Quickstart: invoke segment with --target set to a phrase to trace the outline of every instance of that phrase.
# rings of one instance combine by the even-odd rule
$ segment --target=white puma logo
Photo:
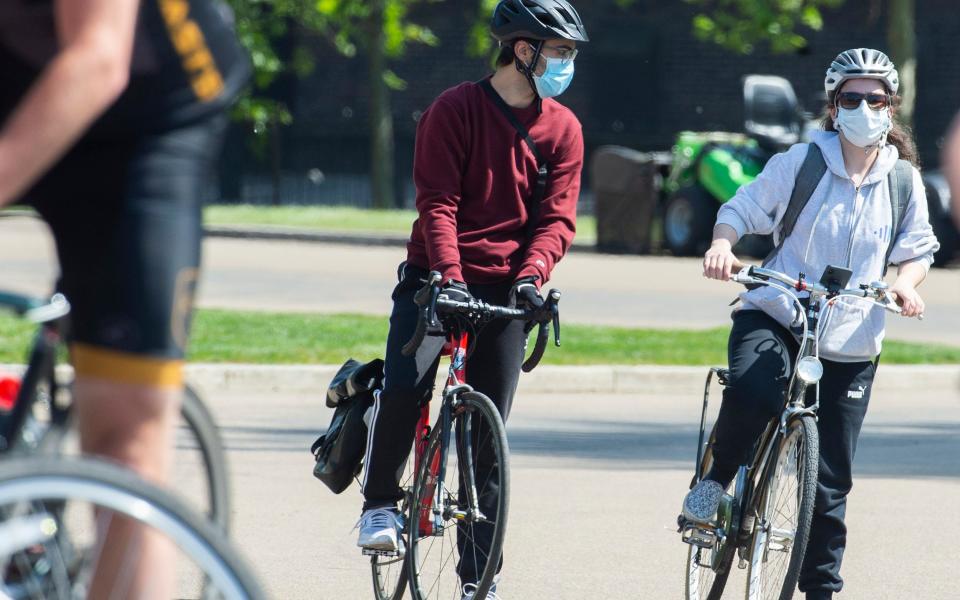
[[[848,390],[847,398],[858,399],[862,399],[864,395],[865,391],[865,386],[858,386],[859,390]]]

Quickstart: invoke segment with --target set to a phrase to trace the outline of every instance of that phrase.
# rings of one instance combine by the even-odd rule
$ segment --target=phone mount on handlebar
[[[845,288],[849,282],[853,273],[851,269],[840,267],[833,265],[828,265],[825,269],[820,279],[820,284],[826,287],[831,296],[835,295]]]

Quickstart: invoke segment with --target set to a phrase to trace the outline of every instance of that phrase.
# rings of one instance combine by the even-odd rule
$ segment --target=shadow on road
[[[551,457],[596,461],[599,468],[621,469],[628,468],[687,468],[693,470],[699,426],[670,423],[592,421],[588,423],[548,420],[543,427],[508,427],[511,453],[516,456]],[[900,425],[868,425],[860,437],[855,469],[859,476],[936,477],[960,478],[960,423],[917,422]]]
[[[656,422],[588,421],[549,419],[536,426],[507,426],[511,454],[518,459],[557,459],[556,468],[564,468],[569,460],[590,461],[592,468],[616,470],[635,469],[693,469],[698,432],[698,425]],[[868,425],[860,438],[855,469],[859,476],[896,477],[935,477],[960,478],[960,423],[917,422],[913,423]],[[260,426],[227,426],[222,428],[228,450],[235,452],[289,452],[309,456],[309,446],[322,431],[308,428],[283,428]],[[538,462],[538,467],[550,466]]]

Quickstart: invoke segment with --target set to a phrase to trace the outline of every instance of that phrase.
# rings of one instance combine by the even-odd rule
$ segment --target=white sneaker
[[[683,516],[689,520],[699,523],[709,523],[716,513],[721,499],[725,491],[721,484],[712,480],[706,479],[701,481],[691,489],[684,499],[682,509]]]
[[[476,584],[468,583],[463,585],[462,591],[463,595],[461,600],[475,600],[475,595],[477,587]],[[501,600],[499,596],[495,593],[497,585],[495,582],[491,587],[486,596],[486,600]]]
[[[398,537],[402,526],[400,513],[394,508],[380,508],[364,511],[357,526],[360,530],[357,545],[362,548],[396,553],[399,549]]]

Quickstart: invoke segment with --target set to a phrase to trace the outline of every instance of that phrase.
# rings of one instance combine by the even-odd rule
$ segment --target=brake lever
[[[426,315],[426,321],[429,328],[434,329],[438,327],[439,323],[436,316],[436,309],[437,303],[441,290],[439,284],[432,284],[428,307],[428,312]]]
[[[559,308],[558,304],[562,293],[556,289],[551,289],[548,295],[548,299],[552,320],[554,335],[555,346],[560,348],[561,342],[560,327]]]
[[[439,284],[442,277],[440,273],[436,271],[431,271],[428,276],[424,286],[415,294],[414,301],[418,306],[423,306],[429,302],[435,307],[437,297],[439,293]]]

